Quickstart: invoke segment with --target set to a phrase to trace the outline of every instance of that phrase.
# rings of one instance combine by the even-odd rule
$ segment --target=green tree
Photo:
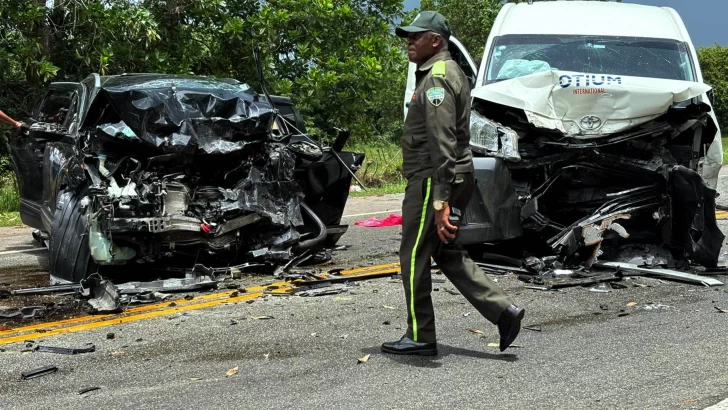
[[[728,130],[728,47],[717,45],[710,47],[703,47],[697,50],[699,60],[705,83],[709,84],[713,89],[715,96],[715,100],[714,109],[720,126],[722,130]]]
[[[391,28],[403,15],[401,0],[54,0],[49,8],[45,0],[0,0],[0,104],[6,112],[19,118],[27,118],[43,86],[50,81],[77,81],[94,72],[107,75],[128,72],[179,73],[231,77],[247,82],[260,90],[252,54],[253,46],[259,46],[264,57],[266,78],[272,92],[292,96],[313,127],[328,132],[334,127],[350,128],[356,137],[395,136],[401,130],[400,97],[393,89],[404,90],[405,55]]]

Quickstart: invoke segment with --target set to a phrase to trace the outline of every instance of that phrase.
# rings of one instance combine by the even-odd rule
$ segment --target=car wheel
[[[86,216],[86,209],[81,209],[80,202],[85,195],[86,189],[77,191],[65,191],[59,194],[53,220],[50,238],[49,251],[49,264],[52,283],[76,283],[97,271],[98,265],[92,260],[89,244],[89,226]]]

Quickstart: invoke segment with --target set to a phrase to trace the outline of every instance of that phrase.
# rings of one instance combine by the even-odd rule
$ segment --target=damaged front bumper
[[[618,86],[606,87],[599,94],[574,91],[558,85],[558,72],[548,72],[485,86],[475,90],[471,128],[471,142],[478,190],[468,206],[458,239],[463,245],[504,244],[504,253],[517,257],[556,258],[561,266],[593,266],[598,260],[625,262],[629,259],[628,249],[636,245],[653,245],[667,251],[668,257],[664,267],[695,264],[710,268],[716,267],[724,236],[717,225],[715,214],[716,191],[707,186],[698,172],[717,128],[709,115],[710,108],[696,98],[708,88],[702,84],[666,80],[642,81],[639,86],[633,86],[634,79],[626,77]]]

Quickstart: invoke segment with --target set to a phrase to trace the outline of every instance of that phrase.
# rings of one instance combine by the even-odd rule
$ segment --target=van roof
[[[621,3],[594,1],[546,1],[532,3],[506,4],[499,17],[500,23],[494,35],[523,34],[548,34],[616,36],[658,38],[688,41],[682,36],[677,14],[670,8]]]

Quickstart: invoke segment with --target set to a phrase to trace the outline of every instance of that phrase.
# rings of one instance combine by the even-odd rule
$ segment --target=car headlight
[[[518,149],[518,135],[515,131],[496,122],[486,118],[476,111],[472,111],[470,118],[470,141],[471,149],[487,156],[502,158],[513,161],[521,161]]]

